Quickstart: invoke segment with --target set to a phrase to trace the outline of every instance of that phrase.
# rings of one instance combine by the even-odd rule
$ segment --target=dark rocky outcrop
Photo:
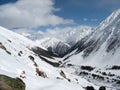
[[[66,78],[66,75],[65,74],[61,69],[60,74],[62,77]]]
[[[93,86],[88,86],[84,89],[87,90],[95,90]]]
[[[44,72],[40,70],[38,69],[40,68],[36,68],[36,73],[37,75],[42,77],[45,78],[47,77],[47,74]]]
[[[43,49],[39,47],[35,47],[31,49],[33,52],[39,56],[43,56],[48,58],[55,59],[52,57],[57,57],[57,56],[53,54],[53,53]]]
[[[8,76],[4,75],[1,75],[0,73],[0,90],[25,90],[25,86],[26,87],[24,82],[19,78],[12,78]]]
[[[0,90],[13,90],[12,87],[11,87],[8,85],[0,81]]]
[[[98,89],[101,90],[106,90],[106,87],[104,86],[102,86]]]
[[[39,56],[42,60],[46,62],[55,67],[58,67],[62,64],[59,62],[54,62],[47,59],[41,56]]]
[[[90,66],[81,66],[81,69],[84,70],[90,71],[94,70],[94,67]]]
[[[0,48],[4,50],[7,54],[11,55],[11,51],[10,53],[5,46],[0,42]]]

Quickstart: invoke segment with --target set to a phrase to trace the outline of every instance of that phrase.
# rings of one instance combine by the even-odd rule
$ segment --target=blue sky
[[[63,26],[85,25],[96,26],[109,15],[115,10],[120,8],[120,0],[34,0],[34,2],[31,1],[33,0],[0,0],[0,21],[3,23],[0,23],[0,25],[9,28],[26,27],[34,25],[32,26],[35,27],[42,27],[40,28],[48,27]],[[35,4],[35,9],[39,8],[41,11],[38,10],[39,13],[35,12],[35,15],[30,15],[34,13],[32,13],[25,17],[22,14],[22,13],[30,12],[28,11],[32,8],[31,7],[26,5],[31,5],[34,12],[34,6]],[[41,20],[36,22],[36,19],[39,19],[39,15],[42,14],[40,19]],[[28,17],[33,17],[31,16],[35,16],[35,18],[30,20]],[[42,3],[37,6],[35,2]],[[20,8],[23,8],[25,5],[25,10]],[[18,13],[18,12],[21,13],[20,17]],[[40,23],[40,25],[38,24],[33,24],[36,23]],[[23,5],[25,4],[23,3],[29,3],[27,4]],[[44,9],[45,8],[45,13],[44,11],[43,13]],[[11,8],[10,9],[10,10],[7,9]],[[21,17],[20,18],[20,19],[17,18]],[[45,18],[48,17],[47,19]],[[26,20],[23,19],[25,18]],[[12,6],[11,4],[12,2]],[[15,13],[14,11],[15,9]],[[15,16],[15,20],[14,18]],[[27,17],[28,19],[26,19]],[[42,5],[43,3],[43,6]],[[20,5],[22,6],[19,6]],[[2,7],[3,6],[5,7]],[[42,7],[39,7],[40,6]],[[26,12],[25,11],[26,9]],[[6,13],[7,12],[9,13]],[[45,16],[47,17],[44,17]],[[51,18],[53,19],[50,19]],[[23,21],[25,22],[22,22]]]
[[[59,7],[61,10],[62,11],[55,13],[57,14],[61,16],[61,17],[70,18],[74,20],[75,20],[76,23],[81,24],[85,24],[93,26],[96,26],[97,25],[109,15],[115,10],[119,8],[120,8],[120,0],[55,0],[55,7]]]
[[[6,4],[9,3],[13,3],[17,1],[18,0],[0,0],[0,5]]]

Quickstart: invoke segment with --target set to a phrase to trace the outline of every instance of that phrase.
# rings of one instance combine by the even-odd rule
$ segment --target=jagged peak
[[[41,44],[43,47],[48,48],[49,46],[54,47],[60,43],[62,43],[67,46],[70,47],[70,45],[56,38],[53,38],[47,37],[41,40],[36,40],[36,43]]]
[[[120,13],[120,9],[119,9],[117,10],[116,10],[109,16],[102,22],[100,24],[97,28],[97,29],[101,30],[105,28],[109,25],[117,18],[119,18],[120,20],[120,15],[119,17]]]

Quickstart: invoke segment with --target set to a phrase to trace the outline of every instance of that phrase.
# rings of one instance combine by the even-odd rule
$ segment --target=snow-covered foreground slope
[[[26,86],[26,90],[84,90],[83,86],[84,87],[91,85],[95,87],[95,88],[99,88],[94,85],[90,83],[84,79],[81,78],[72,74],[71,74],[62,68],[56,68],[50,65],[42,60],[34,53],[30,50],[31,47],[35,47],[34,43],[30,40],[20,35],[10,31],[4,28],[0,27],[0,74],[4,74],[13,77],[18,77],[22,79],[25,82]],[[40,74],[36,71],[42,72],[43,73],[43,77],[41,77],[38,75],[36,74]],[[38,69],[37,71],[35,70]],[[43,78],[44,77],[46,78]]]

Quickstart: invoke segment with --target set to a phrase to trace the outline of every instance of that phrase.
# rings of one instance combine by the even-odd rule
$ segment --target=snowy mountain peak
[[[98,28],[100,29],[98,30],[101,30],[105,28],[109,25],[113,23],[114,21],[119,20],[120,20],[120,9],[119,9],[115,11],[108,17],[101,23],[100,24]]]
[[[67,51],[70,47],[71,46],[66,43],[58,39],[54,38],[47,37],[45,38],[40,40],[36,40],[36,43],[46,48],[47,49],[49,49],[47,50],[59,56],[63,56]]]
[[[68,54],[64,57],[64,61],[67,62],[66,65],[67,66],[75,67],[76,66],[81,66],[81,70],[76,70],[77,73],[78,71],[78,75],[82,76],[88,79],[88,81],[94,82],[95,84],[99,83],[100,85],[102,81],[103,86],[104,85],[109,83],[110,87],[115,87],[116,89],[114,90],[120,89],[120,82],[118,86],[118,81],[116,82],[117,79],[118,80],[120,80],[120,78],[117,78],[120,74],[118,70],[118,66],[120,71],[120,68],[120,31],[120,9],[116,11],[115,11],[99,25],[92,33],[80,40],[69,50]],[[113,78],[116,79],[116,80],[115,81],[111,81],[110,79],[114,80],[113,79]],[[106,74],[107,73],[114,75],[113,74],[115,75],[113,76]],[[97,66],[99,69],[95,70]],[[102,77],[103,80],[101,80],[101,76]],[[108,80],[107,82],[108,79],[109,77],[109,82]],[[88,69],[92,68],[91,69],[91,70]],[[100,80],[98,79],[99,77],[100,79]],[[86,69],[88,70],[85,70]],[[101,72],[101,75],[100,74]]]
[[[70,47],[70,45],[68,45],[68,44],[63,42],[60,40],[56,38],[53,38],[47,37],[45,38],[40,40],[36,40],[36,44],[37,43],[41,45],[46,48],[51,47],[57,46],[55,45],[59,43],[59,42],[63,43],[67,46]]]
[[[120,56],[118,52],[120,51],[120,9],[116,11],[115,11],[105,20],[95,29],[93,33],[92,33],[88,36],[79,41],[72,47],[70,52],[74,50],[76,50],[76,51],[75,55],[76,53],[78,54],[79,52],[81,57],[80,60],[84,60],[85,61],[84,59],[86,58],[87,60],[87,58],[91,60],[91,65],[94,61],[96,64],[96,65],[100,65],[100,62],[104,61],[106,59],[107,61],[105,62],[108,62],[103,64],[107,65],[108,63],[113,65],[114,64],[120,64],[115,62],[118,62],[118,59]],[[98,62],[95,61],[98,60]],[[112,58],[111,56],[112,54]],[[99,56],[99,60],[98,58]]]
[[[116,36],[117,38],[120,34],[120,9],[119,9],[115,11],[109,16],[107,17],[109,18],[107,18],[95,29],[93,34],[89,37],[89,40],[87,40],[88,42],[91,38],[91,40],[97,40],[102,42],[102,43],[111,38],[114,38]]]

